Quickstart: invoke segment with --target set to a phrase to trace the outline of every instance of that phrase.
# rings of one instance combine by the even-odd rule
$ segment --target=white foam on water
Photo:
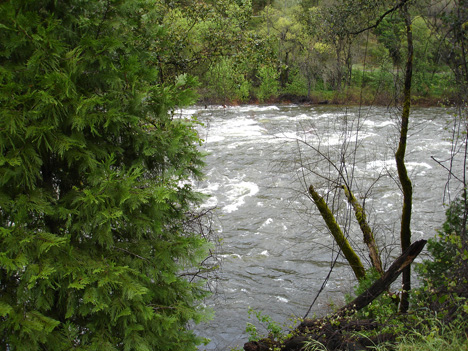
[[[322,143],[324,143],[329,146],[334,146],[339,145],[343,143],[343,139],[342,135],[332,135],[327,138],[329,139],[325,138],[322,141]]]
[[[226,139],[230,141],[237,138],[246,139],[252,139],[258,142],[258,137],[262,137],[267,136],[267,132],[265,128],[261,127],[255,120],[243,117],[236,118],[232,118],[224,120],[209,128],[201,134],[206,135],[204,139],[206,143],[220,142]]]
[[[218,204],[218,199],[217,195],[219,190],[220,184],[215,182],[211,183],[212,182],[208,182],[201,187],[196,188],[197,191],[205,195],[208,195],[208,197],[201,206],[203,208],[212,208],[217,206]],[[210,178],[211,172],[207,175],[209,179]]]
[[[228,199],[227,201],[229,204],[223,207],[223,212],[228,213],[234,212],[241,206],[245,203],[245,198],[249,196],[253,196],[259,192],[259,186],[253,182],[239,181],[237,183],[235,182],[228,185],[231,189],[226,192]]]
[[[218,198],[215,196],[210,196],[204,203],[200,205],[201,208],[205,208],[208,209],[216,207],[218,204]]]
[[[279,110],[279,107],[273,105],[269,106],[248,105],[247,105],[243,106],[237,107],[233,107],[240,112],[246,112],[251,111],[258,112],[271,111],[275,111]]]
[[[361,141],[367,138],[371,137],[375,135],[374,133],[365,132],[361,132],[357,134],[354,132],[352,133],[347,135],[343,135],[343,133],[336,133],[330,134],[327,139],[327,137],[324,137],[321,141],[321,142],[327,144],[325,145],[333,146],[340,145],[345,141],[352,142]]]
[[[381,199],[389,198],[396,197],[394,196],[400,197],[402,196],[400,192],[396,191],[392,191],[394,192],[387,192],[382,195],[381,194]]]
[[[375,122],[376,121],[367,120],[363,122],[363,124],[369,127],[377,128],[381,128],[395,125],[395,122],[391,121]]]
[[[199,111],[199,109],[183,109],[185,110],[180,110],[180,113],[183,115],[194,115],[198,113]]]
[[[206,194],[212,194],[218,191],[220,186],[220,184],[215,182],[213,183],[207,183],[207,186],[202,189],[201,188],[201,192],[205,193]]]
[[[221,135],[214,135],[208,134],[210,135],[205,136],[204,141],[206,143],[217,143],[225,140],[225,137]]]
[[[388,160],[377,160],[371,161],[366,163],[366,170],[370,170],[379,172],[386,169],[396,169],[396,164],[394,159],[390,159]]]
[[[289,302],[289,300],[281,296],[276,296],[276,299],[280,302],[285,303]]]
[[[295,115],[294,119],[299,120],[309,120],[316,117],[317,116],[313,116],[309,114],[300,114],[296,116]]]
[[[427,163],[423,162],[406,162],[406,166],[408,170],[412,170],[417,168],[421,168],[432,169],[432,166]]]
[[[288,132],[281,132],[283,133],[278,133],[274,134],[272,139],[270,140],[277,143],[279,141],[282,142],[286,140],[292,141],[299,140],[305,140],[304,133]]]
[[[242,256],[238,254],[223,254],[218,256],[222,258],[227,258],[229,257],[238,259],[242,259]]]
[[[273,219],[272,218],[268,218],[261,226],[260,228],[263,228],[267,226],[273,222]]]
[[[327,113],[321,113],[316,116],[322,118],[320,119],[325,119],[329,118],[331,119],[335,119],[339,117],[343,118],[346,116],[350,117],[350,115],[345,113],[341,113],[337,111],[338,112]]]

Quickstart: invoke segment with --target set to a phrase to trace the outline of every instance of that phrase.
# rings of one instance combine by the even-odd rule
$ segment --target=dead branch
[[[398,3],[392,8],[388,10],[378,18],[374,24],[355,32],[350,33],[350,34],[355,35],[357,35],[371,29],[373,29],[379,26],[379,25],[383,20],[386,16],[396,11],[404,6],[409,0],[402,0]]]

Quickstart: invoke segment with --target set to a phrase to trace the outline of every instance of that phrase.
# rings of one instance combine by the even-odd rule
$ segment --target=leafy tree
[[[264,65],[259,68],[259,76],[261,83],[258,89],[257,94],[258,99],[262,102],[271,98],[276,97],[279,89],[279,85],[278,81],[279,75],[277,71],[272,67],[267,65]]]
[[[438,232],[437,236],[428,241],[428,250],[433,259],[424,261],[424,263],[419,265],[419,270],[424,278],[424,283],[432,288],[447,285],[447,278],[453,278],[458,273],[456,268],[458,268],[462,259],[466,259],[461,256],[467,254],[462,252],[463,245],[462,241],[463,239],[462,235],[464,226],[463,218],[465,213],[465,202],[463,198],[458,198],[451,203],[446,212],[446,219],[442,227]]]
[[[213,65],[207,75],[209,79],[204,93],[205,97],[213,97],[218,100],[222,101],[224,99],[235,99],[239,101],[246,101],[249,97],[251,84],[246,79],[233,60],[229,58],[225,58],[215,65]]]
[[[403,20],[397,13],[393,16],[390,16],[383,19],[379,26],[375,28],[374,32],[377,36],[378,41],[383,44],[388,51],[388,55],[392,58],[393,66],[398,68],[402,65],[403,61],[402,50],[402,37],[404,33],[404,25]]]
[[[243,50],[248,40],[244,35],[248,33],[247,26],[252,10],[250,0],[228,1],[230,0],[207,1],[185,0],[177,2],[170,2],[161,8],[165,16],[160,22],[167,32],[167,39],[164,44],[165,50],[157,53],[165,77],[187,72],[202,78],[210,68],[227,56],[231,56]]]
[[[441,59],[452,71],[455,77],[455,81],[457,88],[457,100],[462,106],[467,99],[468,91],[468,59],[467,55],[468,41],[468,0],[457,0],[450,3],[450,6],[438,11],[433,22],[433,29],[437,34],[440,48],[438,53]]]
[[[200,284],[187,280],[183,270],[193,266],[206,252],[206,242],[198,233],[187,230],[187,215],[199,198],[189,184],[189,178],[201,176],[202,159],[197,147],[199,139],[190,121],[176,118],[167,111],[194,101],[193,80],[182,75],[170,83],[160,84],[158,56],[165,51],[166,29],[156,24],[162,17],[156,0],[10,0],[0,4],[0,333],[0,348],[8,350],[195,350],[200,340],[187,328],[187,322],[200,320],[204,315],[197,302],[207,294]]]
[[[465,218],[467,210],[466,201],[462,196],[451,202],[446,212],[446,220],[436,236],[428,241],[428,251],[431,257],[425,260],[416,267],[422,279],[423,285],[414,293],[415,301],[419,306],[429,307],[430,311],[436,312],[440,319],[447,324],[455,322],[458,318],[464,321],[468,312],[468,278],[468,273],[466,261],[468,260],[468,251],[466,251],[466,239],[463,233],[467,230]]]
[[[351,77],[354,51],[352,49],[355,44],[356,36],[352,33],[362,26],[363,19],[378,6],[379,2],[374,3],[359,1],[336,1],[318,8],[313,7],[306,9],[300,18],[309,28],[310,33],[322,43],[333,49],[334,68],[331,72],[331,82],[334,89],[340,91],[345,87],[349,85]]]
[[[264,9],[271,1],[269,0],[252,0],[252,7],[254,12],[256,13]]]

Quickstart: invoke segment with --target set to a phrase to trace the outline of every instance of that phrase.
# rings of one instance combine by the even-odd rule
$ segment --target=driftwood
[[[354,313],[364,308],[389,288],[407,266],[411,264],[425,246],[427,240],[419,240],[411,245],[403,254],[398,257],[384,274],[369,288],[351,302],[333,314],[323,318],[317,319],[305,319],[292,333],[294,336],[280,344],[271,338],[267,338],[259,341],[249,342],[244,345],[244,351],[265,351],[270,350],[273,346],[284,351],[296,351],[300,350],[304,347],[304,343],[313,340],[320,342],[330,350],[346,349],[356,347],[348,343],[356,343],[356,340],[350,340],[346,338],[345,332],[368,329],[375,329],[379,327],[374,321],[364,321],[345,319]],[[383,340],[391,340],[393,335],[381,335],[377,337]],[[363,346],[364,341],[357,341]]]

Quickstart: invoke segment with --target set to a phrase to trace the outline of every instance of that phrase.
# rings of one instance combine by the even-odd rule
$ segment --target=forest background
[[[396,12],[383,18],[376,27],[366,31],[392,4],[386,7],[381,2],[298,0],[261,0],[245,1],[240,0],[228,2],[219,1],[215,3],[201,2],[188,13],[180,8],[171,9],[165,18],[170,29],[171,44],[169,57],[162,58],[164,63],[174,63],[170,69],[186,72],[198,77],[201,84],[199,92],[205,103],[232,103],[284,101],[326,103],[360,102],[367,104],[390,104],[399,98],[406,54],[404,20]],[[464,55],[453,39],[459,34],[450,30],[456,22],[453,11],[464,5],[451,1],[424,1],[411,1],[412,27],[414,40],[413,103],[433,105],[454,98],[458,91],[453,83],[462,80],[458,55]]]

